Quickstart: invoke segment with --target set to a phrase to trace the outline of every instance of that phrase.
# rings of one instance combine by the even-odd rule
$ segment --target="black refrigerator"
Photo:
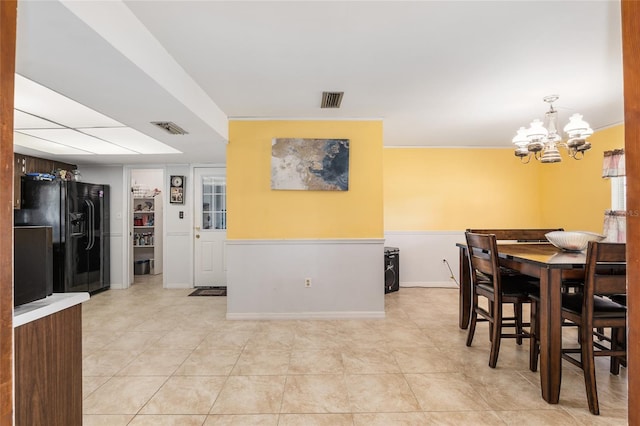
[[[58,293],[67,292],[88,292],[93,293],[110,288],[109,241],[109,186],[89,183],[56,180],[52,181],[33,180],[22,176],[21,186],[22,202],[21,209],[14,210],[14,225],[52,226],[53,260],[53,291]]]

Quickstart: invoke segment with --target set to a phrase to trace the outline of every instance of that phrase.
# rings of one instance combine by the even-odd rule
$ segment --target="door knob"
[[[199,233],[198,235],[197,233],[196,238],[198,238],[199,240],[200,236]]]

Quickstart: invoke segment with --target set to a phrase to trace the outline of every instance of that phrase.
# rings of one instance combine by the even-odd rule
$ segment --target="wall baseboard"
[[[226,320],[322,320],[355,319],[384,319],[386,314],[383,310],[382,312],[301,312],[279,313],[227,313]]]
[[[192,289],[194,288],[192,284],[188,283],[168,283],[163,287],[166,289]]]
[[[455,282],[449,281],[432,281],[428,282],[400,282],[400,287],[403,288],[419,287],[422,288],[458,288],[458,286]]]

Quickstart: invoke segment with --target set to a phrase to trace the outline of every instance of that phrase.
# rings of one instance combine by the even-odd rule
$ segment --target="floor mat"
[[[226,296],[227,290],[226,286],[212,286],[210,287],[200,287],[196,289],[196,290],[189,294],[189,296]]]

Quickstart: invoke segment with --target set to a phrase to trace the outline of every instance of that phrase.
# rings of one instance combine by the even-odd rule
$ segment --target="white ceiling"
[[[562,127],[573,112],[581,112],[595,130],[623,122],[623,104],[620,11],[619,1],[284,1],[100,1],[19,0],[16,72],[179,150],[182,154],[140,155],[52,156],[76,163],[224,163],[228,119],[383,119],[385,146],[509,146],[517,128],[543,116],[548,106],[541,101],[545,95],[559,94],[558,108]],[[320,109],[321,92],[345,91],[341,109]],[[174,137],[151,125],[150,121],[174,121],[190,134]],[[38,155],[43,153],[23,149],[24,153]]]

